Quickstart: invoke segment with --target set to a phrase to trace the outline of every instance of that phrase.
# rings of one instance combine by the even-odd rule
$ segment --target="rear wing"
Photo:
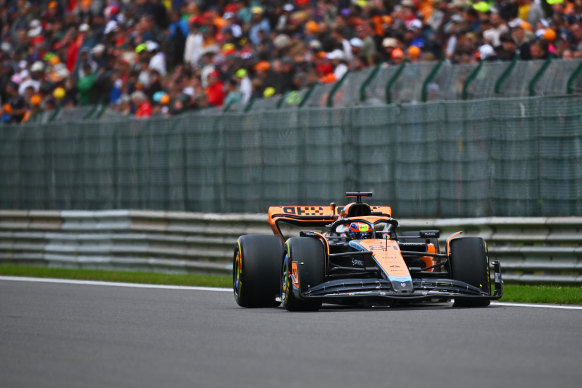
[[[358,203],[352,203],[345,206],[337,206],[333,203],[327,206],[270,206],[268,212],[268,222],[275,235],[283,237],[278,223],[283,221],[295,225],[309,227],[321,227],[329,224],[341,217],[344,218],[349,216],[352,208],[357,210],[357,216],[374,215],[391,217],[391,208],[388,206],[370,206],[366,204]],[[362,206],[366,207],[364,215],[362,212]]]

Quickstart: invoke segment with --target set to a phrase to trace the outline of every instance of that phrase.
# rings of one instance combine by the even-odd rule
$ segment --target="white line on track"
[[[16,281],[33,282],[50,283],[67,284],[86,285],[107,286],[118,287],[135,288],[156,289],[187,290],[209,291],[228,292],[232,292],[232,289],[228,288],[202,287],[181,286],[163,285],[148,284],[105,282],[98,281],[76,280],[64,279],[42,278],[22,277],[0,276],[0,280]]]
[[[530,304],[520,303],[498,302],[492,302],[492,305],[512,307],[517,307],[540,308],[560,309],[573,310],[582,310],[582,306],[572,305],[574,306],[566,305],[541,304]]]
[[[232,292],[232,289],[228,288],[202,287],[181,286],[163,285],[148,284],[128,283],[104,282],[98,281],[76,280],[64,279],[42,278],[23,277],[0,276],[0,280],[30,282],[52,283],[61,284],[92,285],[99,286],[122,287],[131,288],[154,289],[185,290],[207,291],[222,292]],[[538,308],[563,309],[568,310],[582,310],[582,306],[559,305],[545,304],[528,304],[520,303],[498,302],[492,302],[492,305],[498,306],[515,307]]]

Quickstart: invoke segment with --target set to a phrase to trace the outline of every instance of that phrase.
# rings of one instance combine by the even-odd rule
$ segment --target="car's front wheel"
[[[306,292],[312,287],[322,283],[324,281],[325,267],[325,253],[323,245],[318,239],[307,237],[295,237],[289,239],[285,245],[285,253],[281,275],[281,300],[284,307],[290,311],[315,311],[319,309],[322,304],[320,300],[304,299],[296,295]]]
[[[466,283],[479,288],[489,296],[491,294],[489,269],[489,262],[486,245],[482,238],[474,237],[466,237],[452,240],[450,244],[450,265],[452,278]],[[482,299],[457,299],[454,305],[456,307],[480,307],[489,305],[491,301]]]

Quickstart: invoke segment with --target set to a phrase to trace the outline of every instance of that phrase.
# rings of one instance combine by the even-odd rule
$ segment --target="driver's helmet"
[[[370,225],[364,222],[352,222],[349,226],[347,232],[348,237],[351,239],[361,240],[362,239],[368,239],[372,237],[372,229]]]

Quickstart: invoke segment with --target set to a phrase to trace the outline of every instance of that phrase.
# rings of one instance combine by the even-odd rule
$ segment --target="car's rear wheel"
[[[303,293],[308,291],[312,287],[322,283],[324,281],[325,261],[325,253],[323,245],[318,239],[307,237],[295,237],[289,239],[286,244],[282,271],[281,272],[281,300],[285,308],[290,311],[317,311],[321,306],[321,300],[303,299],[297,296],[296,293]]]
[[[241,307],[277,307],[280,303],[277,299],[280,290],[279,281],[279,276],[283,254],[283,246],[280,238],[268,235],[246,235],[240,237],[234,250],[233,269],[233,287],[235,300]]]
[[[474,237],[466,237],[452,240],[450,244],[450,265],[452,278],[469,284],[479,288],[488,295],[491,295],[489,268],[489,262],[486,245],[482,238]],[[473,307],[488,306],[491,301],[480,299],[457,299],[454,304],[455,307]]]

